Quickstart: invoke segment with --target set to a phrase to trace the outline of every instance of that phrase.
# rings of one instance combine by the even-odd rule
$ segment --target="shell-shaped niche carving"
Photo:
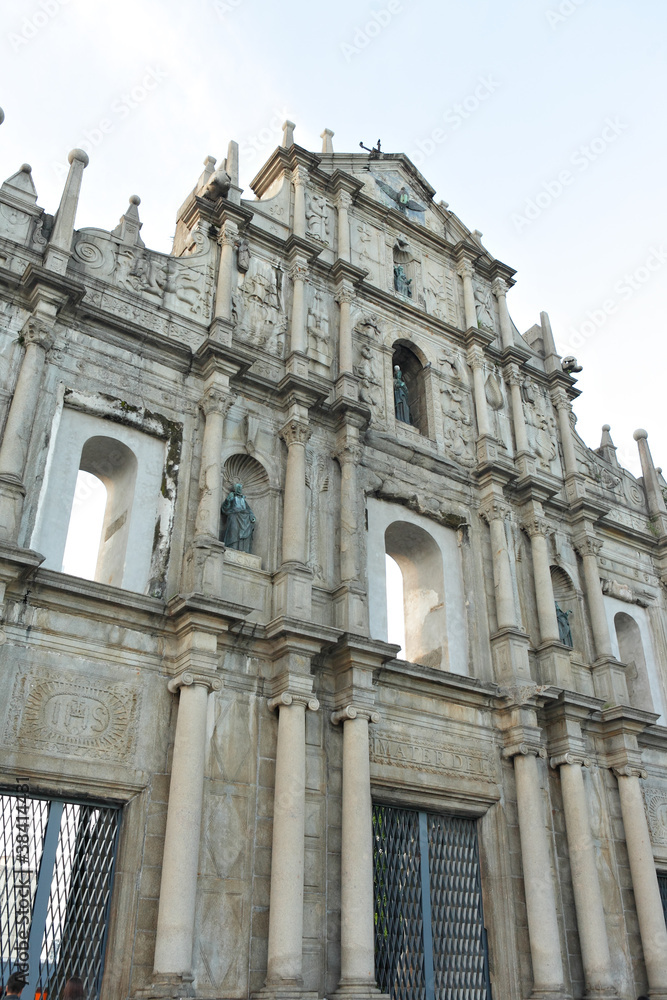
[[[498,377],[495,373],[491,373],[487,379],[485,386],[485,393],[486,399],[490,407],[495,410],[503,409],[504,404],[504,400],[501,383]]]
[[[257,498],[265,496],[269,490],[269,480],[267,472],[261,464],[249,455],[243,454],[231,455],[224,465],[223,478],[225,492],[231,491],[236,483],[242,483],[244,494],[250,497]]]

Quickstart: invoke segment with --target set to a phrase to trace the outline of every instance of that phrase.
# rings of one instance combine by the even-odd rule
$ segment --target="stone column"
[[[506,379],[510,386],[512,412],[516,446],[517,457],[526,454],[530,454],[521,389],[521,381],[518,368],[514,363],[507,368]]]
[[[375,981],[374,958],[373,843],[368,724],[380,722],[380,715],[366,707],[349,704],[331,714],[332,724],[343,723],[342,839],[341,846],[341,975],[336,995],[363,997],[380,994]]]
[[[465,329],[478,329],[473,282],[474,268],[470,262],[464,260],[457,266],[457,273],[461,276],[463,284]]]
[[[291,417],[281,430],[281,435],[287,446],[288,450],[283,509],[282,563],[293,562],[306,563],[306,525],[307,521],[305,467],[305,446],[311,432],[306,419],[302,417]]]
[[[236,397],[212,387],[208,387],[199,405],[205,417],[199,484],[199,502],[196,516],[195,537],[219,539],[220,513],[222,501],[222,468],[221,459],[224,440],[224,422],[225,416]]]
[[[357,469],[361,459],[362,451],[358,436],[358,430],[355,426],[346,425],[336,452],[341,469],[340,573],[342,583],[355,582],[358,578],[358,554],[360,526],[357,522],[356,515],[358,502]]]
[[[65,274],[71,253],[75,221],[82,180],[83,171],[90,161],[88,155],[82,149],[73,149],[68,156],[70,168],[54,223],[52,233],[45,253],[44,264],[46,268],[59,274]]]
[[[512,324],[507,305],[506,297],[508,289],[507,283],[502,278],[496,278],[492,283],[492,290],[497,299],[498,303],[502,346],[504,350],[513,347],[514,343]]]
[[[539,515],[532,515],[523,520],[522,525],[530,537],[538,616],[541,642],[556,642],[560,640],[550,568],[547,539],[551,529],[545,518]]]
[[[490,424],[485,390],[484,371],[484,354],[479,345],[473,345],[468,349],[467,360],[473,371],[473,386],[479,437],[490,436]]]
[[[338,240],[337,257],[350,262],[350,236],[348,211],[352,203],[351,195],[345,191],[339,191],[337,199],[338,229]]]
[[[551,766],[560,768],[560,775],[572,882],[587,996],[617,998],[617,994],[612,973],[610,953],[590,822],[582,768],[590,765],[587,757],[570,752],[550,759]]]
[[[601,541],[588,535],[576,539],[576,547],[582,559],[588,602],[588,606],[593,634],[596,658],[609,658],[613,656],[598,567],[597,556],[602,546]]]
[[[53,329],[35,317],[30,317],[23,326],[22,335],[26,349],[7,418],[4,434],[0,448],[0,538],[13,542],[17,540],[25,492],[23,476],[37,401],[39,397],[47,353],[53,343]]]
[[[532,740],[511,745],[504,750],[504,756],[514,758],[514,764],[523,874],[530,946],[534,981],[531,1000],[557,1000],[565,995],[564,980],[554,886],[552,877],[551,860],[536,756],[545,757],[546,751]]]
[[[577,474],[578,469],[574,445],[573,431],[570,420],[571,406],[568,398],[563,388],[552,391],[552,402],[556,408],[565,468],[565,476]]]
[[[649,997],[663,1000],[667,997],[667,934],[642,793],[638,778],[646,778],[647,772],[641,768],[627,764],[614,769],[618,779],[619,794],[632,880],[635,903],[649,988]]]
[[[305,292],[308,275],[307,261],[301,257],[294,259],[289,269],[289,274],[293,284],[293,290],[292,309],[290,329],[290,352],[307,353],[306,310]]]
[[[320,707],[316,698],[284,691],[268,701],[269,709],[279,709],[273,825],[266,992],[280,992],[281,997],[289,996],[291,991],[298,992],[303,985],[302,970],[305,804],[305,709],[315,711]]]
[[[499,629],[506,628],[516,628],[517,622],[511,567],[505,530],[505,521],[510,515],[509,506],[494,498],[483,503],[480,507],[480,514],[489,525],[491,540],[497,624]]]
[[[354,291],[349,285],[344,284],[337,290],[336,299],[340,308],[339,331],[339,375],[345,373],[353,373],[353,348],[352,337],[351,304],[354,300]]]
[[[232,220],[226,219],[222,225],[218,241],[221,248],[219,268],[216,292],[214,319],[219,319],[231,321],[232,315],[232,302],[234,271],[234,250],[238,240],[238,227]]]
[[[192,981],[192,959],[206,744],[206,722],[208,694],[221,689],[221,680],[209,673],[201,674],[185,670],[171,680],[167,686],[172,693],[180,692],[171,775],[157,924],[152,995],[161,996],[160,985],[180,987],[182,983],[185,996]],[[168,989],[164,996],[173,996]]]
[[[294,208],[293,231],[295,236],[304,238],[306,235],[306,196],[307,172],[304,166],[297,165],[293,172],[294,190]]]

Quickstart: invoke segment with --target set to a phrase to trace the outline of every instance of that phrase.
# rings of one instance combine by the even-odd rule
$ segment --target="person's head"
[[[24,974],[16,972],[11,974],[8,979],[6,987],[6,994],[12,996],[18,996],[26,985],[27,984],[27,980]]]
[[[84,1000],[84,991],[82,979],[78,977],[71,977],[65,985],[62,997],[62,1000]]]
[[[242,495],[243,491],[243,485],[240,483],[236,483],[234,487],[234,492],[238,495]]]

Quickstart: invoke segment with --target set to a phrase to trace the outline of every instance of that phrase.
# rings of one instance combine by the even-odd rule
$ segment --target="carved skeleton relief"
[[[330,326],[325,302],[322,293],[319,289],[315,289],[312,301],[307,313],[307,325],[309,344],[309,353],[312,359],[327,367],[331,364]]]
[[[240,339],[257,348],[282,356],[285,332],[285,324],[283,312],[281,271],[262,259],[253,256],[247,272],[240,281],[234,303],[237,321],[236,334]]]
[[[327,202],[324,197],[311,192],[307,197],[306,202],[306,222],[308,235],[329,246],[330,223]]]
[[[360,378],[359,389],[360,400],[368,405],[372,412],[371,421],[374,423],[379,421],[383,422],[385,418],[384,399],[384,392],[381,380],[382,368],[381,358],[373,349],[370,343],[366,342],[359,345],[358,360],[353,372]]]

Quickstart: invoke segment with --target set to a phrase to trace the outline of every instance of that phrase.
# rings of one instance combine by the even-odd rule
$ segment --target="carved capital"
[[[550,397],[553,404],[558,410],[564,409],[569,412],[570,408],[570,402],[565,390],[559,387],[558,388],[552,389],[550,393]]]
[[[337,201],[337,207],[339,211],[348,211],[352,204],[352,196],[347,192],[342,190],[338,192]]]
[[[522,386],[522,379],[516,364],[512,363],[505,368],[505,381],[511,386]]]
[[[462,260],[457,266],[456,270],[458,275],[463,278],[467,278],[472,279],[474,272],[474,268],[472,264],[466,260]]]
[[[531,537],[540,535],[547,537],[555,532],[545,517],[538,515],[531,515],[522,519],[521,524],[522,529]]]
[[[225,220],[221,228],[218,238],[218,242],[220,246],[226,245],[235,248],[238,241],[238,227],[232,220]]]
[[[339,304],[344,302],[350,304],[355,301],[356,297],[353,289],[344,287],[336,292],[335,297],[335,301]]]
[[[30,316],[26,321],[21,331],[21,335],[25,344],[28,345],[33,344],[40,347],[46,352],[52,347],[54,340],[54,329],[36,316]]]
[[[505,297],[508,291],[508,286],[506,282],[502,278],[496,277],[493,281],[491,287],[494,295],[498,298]]]
[[[602,547],[602,541],[591,535],[583,535],[574,540],[574,546],[576,550],[582,558],[589,555],[597,557]]]
[[[467,353],[467,359],[469,364],[473,370],[483,369],[485,361],[484,353],[481,347],[475,344],[470,347]]]
[[[591,760],[585,755],[568,751],[551,757],[549,761],[551,768],[555,769],[564,764],[571,765],[579,765],[583,767],[591,767]]]
[[[171,693],[175,693],[183,687],[188,687],[196,685],[201,685],[206,687],[208,691],[220,691],[222,687],[222,682],[220,678],[209,673],[204,673],[186,670],[181,672],[170,680],[167,685],[168,689]]]
[[[360,464],[363,453],[363,448],[361,444],[357,442],[352,442],[346,441],[339,445],[337,449],[334,453],[334,457],[338,460],[341,465],[351,463],[356,465]]]
[[[536,741],[529,738],[529,739],[511,743],[504,747],[502,753],[503,758],[507,759],[511,759],[517,756],[528,756],[530,755],[546,759],[547,755],[546,749]]]
[[[648,772],[643,767],[629,763],[626,763],[622,765],[613,766],[612,770],[617,776],[626,777],[635,777],[645,779],[648,777]]]
[[[308,279],[309,273],[307,265],[305,261],[297,260],[290,265],[288,271],[288,275],[293,282],[298,281],[306,282]]]
[[[267,705],[270,711],[283,707],[289,707],[295,705],[303,705],[306,710],[315,711],[319,710],[319,702],[316,698],[297,692],[283,691],[278,695],[267,700]]]
[[[280,435],[285,442],[288,448],[295,444],[305,445],[310,437],[312,432],[309,424],[304,421],[293,419],[287,422],[280,430]]]
[[[308,172],[306,168],[299,163],[293,170],[292,175],[293,183],[297,186],[304,186],[307,184],[308,176]]]
[[[494,520],[503,519],[511,519],[512,513],[509,504],[502,500],[494,498],[481,503],[478,511],[483,520],[490,524]]]
[[[228,411],[236,400],[237,396],[231,393],[226,393],[217,389],[209,388],[202,397],[199,403],[199,407],[207,418],[212,413],[218,413],[224,416]]]
[[[348,704],[343,708],[331,713],[331,721],[333,725],[349,720],[353,720],[357,718],[366,719],[369,723],[378,724],[381,720],[380,714],[367,706],[363,706]]]

